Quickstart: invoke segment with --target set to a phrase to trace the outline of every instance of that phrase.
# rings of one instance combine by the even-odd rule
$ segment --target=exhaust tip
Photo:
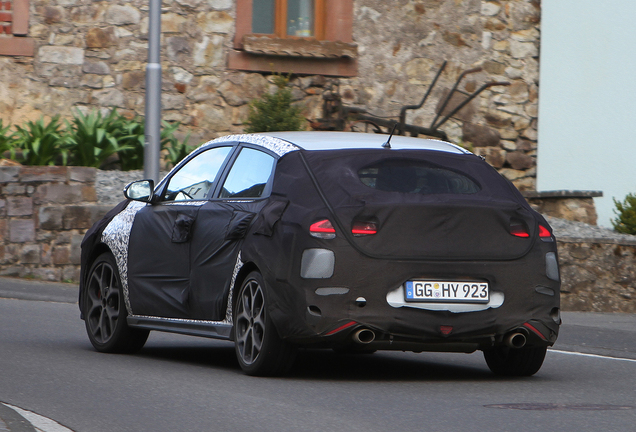
[[[375,334],[372,330],[366,329],[361,329],[356,331],[353,335],[353,339],[356,343],[363,344],[367,344],[373,342],[375,338]]]
[[[518,349],[524,347],[527,341],[526,337],[523,333],[517,332],[512,332],[507,335],[504,339],[504,343],[509,347]]]

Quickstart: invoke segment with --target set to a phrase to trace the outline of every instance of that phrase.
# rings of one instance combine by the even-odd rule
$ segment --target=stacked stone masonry
[[[418,104],[444,59],[449,63],[428,103],[407,115],[407,123],[429,127],[439,102],[463,70],[481,65],[483,71],[466,78],[459,89],[467,93],[488,81],[508,81],[510,87],[493,87],[483,93],[443,128],[452,140],[473,149],[523,190],[535,190],[536,170],[540,19],[540,0],[353,0],[353,38],[357,48],[357,76],[348,78],[292,75],[293,98],[308,119],[321,118],[322,95],[337,83],[345,104],[361,108],[377,115],[397,118],[402,105]],[[68,118],[74,109],[85,111],[115,107],[128,116],[144,114],[144,89],[148,28],[148,2],[140,0],[31,0],[29,36],[36,41],[35,57],[0,57],[0,117],[5,123],[20,124],[24,121],[57,114]],[[237,2],[232,0],[162,0],[162,19],[163,119],[183,122],[182,130],[193,132],[191,143],[242,131],[250,100],[274,88],[269,74],[243,72],[227,69],[227,58],[233,46]],[[271,60],[272,70],[276,70],[276,56],[266,57]]]
[[[572,311],[615,312],[636,313],[636,242],[625,244],[609,242],[600,242],[589,239],[570,239],[558,242],[562,286],[561,301],[563,310]]]
[[[111,206],[101,206],[96,203],[95,180],[96,169],[80,167],[0,167],[0,275],[28,277],[54,281],[75,281],[79,280],[80,246],[84,233],[92,224],[106,213]]]

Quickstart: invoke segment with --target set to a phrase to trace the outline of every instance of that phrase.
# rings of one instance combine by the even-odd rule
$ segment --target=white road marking
[[[61,425],[53,420],[37,414],[6,403],[2,404],[14,410],[32,424],[33,427],[39,432],[73,432],[72,430],[65,427]]]
[[[550,349],[549,352],[553,352],[562,354],[582,356],[588,357],[605,359],[623,361],[632,362],[636,363],[636,359],[632,359],[616,357],[600,355],[586,353],[566,351]]]

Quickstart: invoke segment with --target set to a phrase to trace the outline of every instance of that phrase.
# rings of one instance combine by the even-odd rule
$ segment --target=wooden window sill
[[[323,75],[328,76],[351,77],[357,75],[357,45],[353,43],[322,41],[312,39],[290,38],[284,39],[267,36],[247,34],[243,36],[241,45],[243,49],[231,50],[228,57],[228,67],[232,69],[248,71],[271,73],[289,73],[307,75]]]
[[[236,70],[269,73],[289,73],[303,75],[319,75],[339,77],[350,77],[357,76],[357,60],[349,58],[332,58],[300,57],[261,55],[253,54],[248,52],[236,50],[230,50],[228,57],[228,68]]]
[[[260,35],[256,35],[248,34],[243,37],[242,44],[244,51],[252,54],[265,55],[297,57],[322,58],[349,58],[353,59],[357,58],[357,44],[334,41],[325,41],[313,39],[289,38],[278,38]]]

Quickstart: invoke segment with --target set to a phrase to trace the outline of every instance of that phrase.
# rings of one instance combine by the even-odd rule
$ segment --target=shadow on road
[[[502,380],[488,370],[480,353],[471,354],[471,361],[466,361],[466,354],[416,354],[396,352],[379,352],[372,354],[342,354],[329,350],[299,350],[295,363],[285,378],[320,380],[366,381],[470,381],[474,382],[483,381]],[[197,346],[176,344],[171,346],[153,346],[145,348],[135,356],[231,371],[242,374],[235,357],[234,348],[231,343],[210,342],[216,346]]]

